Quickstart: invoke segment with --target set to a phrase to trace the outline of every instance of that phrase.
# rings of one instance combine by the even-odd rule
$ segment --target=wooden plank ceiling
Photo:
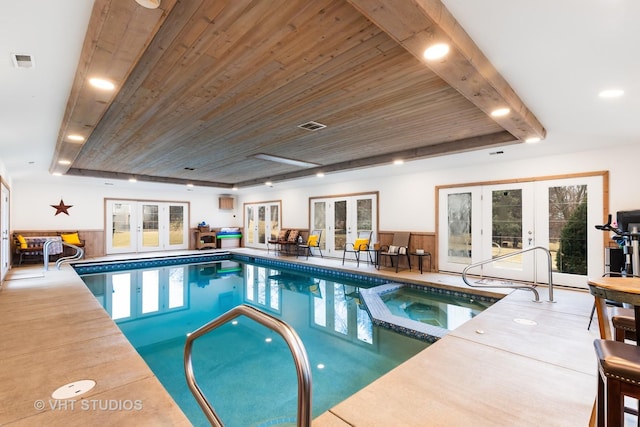
[[[521,142],[530,137],[545,137],[545,130],[438,0],[405,0],[396,2],[367,0],[163,0],[159,10],[142,9],[134,0],[96,0],[76,77],[58,139],[51,171],[78,175],[201,185],[224,188],[239,187],[385,163],[399,158],[407,160]],[[429,44],[445,41],[452,46],[449,56],[430,63],[421,54]],[[85,83],[88,77],[103,76],[117,84],[114,92],[100,92]],[[285,164],[253,157],[261,153],[313,163],[314,167]],[[511,107],[511,114],[497,120],[488,114],[498,107]],[[310,120],[327,126],[312,132],[297,126]],[[85,142],[68,141],[70,133],[85,136]]]

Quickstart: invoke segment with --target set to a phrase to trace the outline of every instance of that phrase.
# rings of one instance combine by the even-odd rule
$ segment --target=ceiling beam
[[[178,0],[163,0],[160,7],[156,9],[146,9],[132,0],[95,0],[80,58],[60,129],[52,162],[49,169],[50,173],[66,173],[93,131],[111,104],[138,62],[149,44]],[[90,86],[88,79],[92,77],[99,77],[113,82],[117,88],[113,91],[102,91]],[[68,140],[70,133],[84,137],[84,141],[76,142]],[[60,164],[59,160],[66,160],[65,164]]]
[[[319,173],[341,172],[376,166],[388,165],[397,160],[415,160],[469,151],[503,146],[515,142],[513,136],[507,131],[497,133],[431,145],[353,160],[311,168],[306,168],[302,170],[270,176],[266,179],[254,179],[237,183],[236,187],[240,188],[264,184],[267,181],[276,182],[309,177]]]
[[[67,171],[67,175],[108,179],[121,180],[128,180],[135,179],[136,181],[183,185],[190,185],[202,187],[209,187],[231,189],[233,185],[226,183],[214,182],[198,180],[194,180],[157,176],[134,174],[92,170],[75,168],[71,168]]]
[[[346,0],[361,13],[400,44],[408,51],[480,109],[488,115],[497,108],[510,108],[510,114],[502,117],[492,117],[496,122],[520,141],[524,141],[530,138],[545,138],[546,130],[506,81],[489,61],[440,0],[406,0],[398,1],[376,0]],[[425,49],[437,43],[446,43],[451,47],[448,55],[438,60],[426,60],[423,55]]]

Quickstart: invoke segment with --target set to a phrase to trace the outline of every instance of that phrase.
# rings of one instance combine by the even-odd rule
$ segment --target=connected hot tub
[[[417,285],[394,283],[389,283],[367,289],[361,289],[360,292],[374,323],[400,333],[430,342],[434,342],[456,328],[474,317],[499,299],[485,296]]]

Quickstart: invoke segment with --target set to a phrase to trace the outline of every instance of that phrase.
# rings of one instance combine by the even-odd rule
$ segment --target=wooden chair
[[[391,245],[382,246],[378,255],[378,269],[380,266],[381,261],[380,257],[388,257],[393,268],[395,258],[396,262],[396,272],[397,274],[401,257],[406,257],[409,269],[411,272],[411,266],[409,252],[409,246],[410,232],[398,232],[400,233],[395,233]]]
[[[323,255],[321,249],[321,240],[323,229],[313,229],[310,234],[305,244],[298,244],[298,257],[301,251],[306,254],[308,260],[309,255],[313,255],[311,248],[317,248],[321,256],[323,259]]]
[[[280,245],[286,254],[292,254],[291,249],[295,247],[297,252],[297,246],[299,243],[298,239],[300,235],[299,229],[298,231],[293,229],[288,231],[289,232],[285,241],[280,242]]]
[[[286,243],[288,235],[290,231],[289,229],[281,229],[275,239],[271,239],[267,241],[267,246],[268,254],[270,249],[270,245],[274,245],[274,250],[277,254],[282,248],[282,243]]]
[[[373,260],[371,256],[371,252],[372,247],[370,242],[373,231],[369,230],[360,230],[354,243],[346,243],[344,249],[342,263],[344,265],[346,253],[354,253],[358,268],[359,264],[360,254],[363,252],[367,253],[372,264],[374,264]]]
[[[43,255],[43,247],[40,245],[29,245],[27,241],[22,235],[18,234],[14,234],[14,238],[15,252],[19,257],[18,265],[22,264],[25,256],[35,257],[38,262]]]

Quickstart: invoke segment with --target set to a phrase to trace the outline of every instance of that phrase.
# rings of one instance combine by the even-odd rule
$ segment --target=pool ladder
[[[61,265],[66,262],[70,262],[79,259],[83,258],[84,254],[84,249],[75,245],[61,241],[62,245],[70,247],[76,250],[74,254],[69,256],[65,256],[58,259],[55,264],[57,270],[59,270]],[[50,246],[55,242],[51,240],[49,240],[44,243],[43,248],[43,254],[44,270],[47,271],[48,270]]]
[[[311,427],[312,408],[311,389],[311,370],[307,354],[302,342],[294,329],[284,322],[251,306],[243,304],[235,307],[191,333],[187,335],[184,351],[184,366],[186,379],[189,388],[211,424],[217,427],[223,427],[222,422],[200,388],[198,386],[195,377],[192,364],[192,347],[195,340],[241,315],[245,316],[272,330],[282,336],[291,351],[296,367],[298,382],[298,394],[297,427]]]
[[[539,294],[535,287],[537,283],[535,281],[533,285],[523,284],[518,284],[511,282],[507,282],[503,284],[487,285],[480,285],[470,283],[467,278],[468,271],[474,268],[491,263],[522,254],[526,252],[537,250],[543,251],[547,255],[548,269],[548,287],[549,285],[548,298],[548,302],[555,302],[553,298],[552,258],[550,252],[547,248],[540,246],[535,246],[493,258],[475,263],[468,266],[463,270],[462,277],[463,280],[468,286],[473,287],[503,288],[522,289],[532,291],[535,297],[534,301],[539,303]]]

